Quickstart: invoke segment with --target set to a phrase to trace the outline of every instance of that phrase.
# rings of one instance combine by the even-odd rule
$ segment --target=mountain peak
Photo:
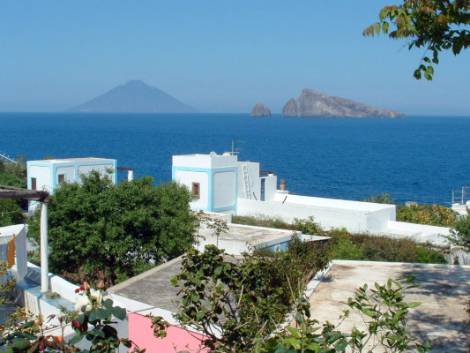
[[[187,113],[196,112],[193,108],[187,105],[156,87],[152,87],[141,80],[130,80],[124,84],[116,87],[103,94],[96,97],[91,100],[71,109],[72,112],[88,112],[111,113]]]
[[[126,87],[149,87],[143,80],[139,80],[135,79],[136,80],[130,80],[126,82],[123,86]]]

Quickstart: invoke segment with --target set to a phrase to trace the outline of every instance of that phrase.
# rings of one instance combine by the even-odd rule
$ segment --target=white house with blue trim
[[[117,175],[116,171],[118,162],[114,159],[88,157],[86,158],[54,159],[27,161],[27,188],[30,190],[42,190],[47,191],[52,194],[58,188],[61,183],[80,183],[82,175],[89,175],[92,171],[96,171],[104,176],[108,176],[115,184]],[[30,210],[34,210],[36,203],[34,202],[30,202]]]
[[[191,209],[198,211],[221,212],[236,213],[238,200],[240,198],[258,200],[266,200],[275,196],[277,177],[273,174],[261,175],[259,162],[239,161],[237,155],[231,153],[217,154],[213,152],[209,154],[201,154],[179,155],[173,156],[172,165],[172,179],[180,184],[184,185],[191,191],[193,198]]]

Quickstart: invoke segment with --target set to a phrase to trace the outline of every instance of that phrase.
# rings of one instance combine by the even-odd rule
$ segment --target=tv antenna
[[[240,143],[245,142],[241,140],[232,139],[231,146],[231,155],[238,155],[240,153],[240,149],[237,145]]]

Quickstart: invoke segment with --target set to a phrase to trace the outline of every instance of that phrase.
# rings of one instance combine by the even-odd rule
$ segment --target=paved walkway
[[[410,313],[409,327],[411,332],[424,340],[431,340],[433,347],[432,352],[449,353],[470,352],[470,332],[469,315],[465,312],[466,304],[470,299],[470,266],[460,267],[456,266],[359,261],[334,261],[332,268],[326,277],[310,297],[313,318],[317,319],[321,322],[328,321],[335,323],[339,322],[338,318],[347,307],[346,303],[348,298],[352,296],[356,288],[366,283],[371,287],[376,282],[385,283],[388,278],[402,278],[408,275],[415,275],[417,287],[409,290],[406,295],[407,301],[413,302],[417,301],[423,303]],[[340,326],[343,331],[347,332],[355,325],[360,327],[362,323],[361,316],[354,314]]]

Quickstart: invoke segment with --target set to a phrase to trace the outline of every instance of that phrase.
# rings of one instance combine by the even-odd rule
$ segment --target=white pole
[[[129,169],[128,172],[128,180],[129,182],[134,180],[134,171],[131,169]]]
[[[40,225],[40,249],[41,271],[41,292],[45,293],[49,291],[49,283],[48,272],[49,274],[48,265],[48,214],[47,203],[43,202],[41,206]]]

